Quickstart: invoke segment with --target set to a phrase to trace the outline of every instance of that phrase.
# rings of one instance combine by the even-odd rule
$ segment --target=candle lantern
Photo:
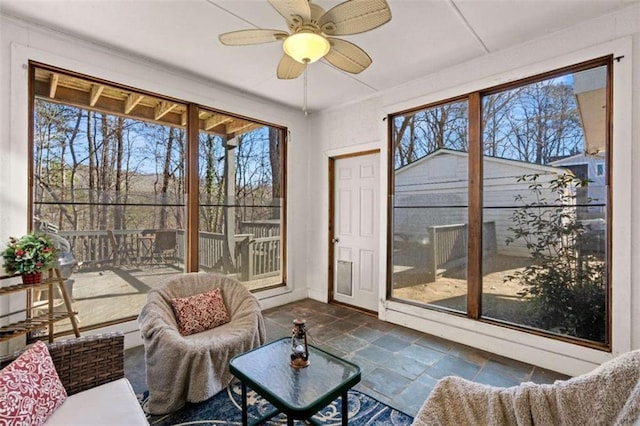
[[[302,319],[295,319],[293,322],[294,326],[292,330],[291,351],[291,367],[300,368],[308,366],[310,364],[309,357],[309,353],[307,341],[306,325],[306,321]]]

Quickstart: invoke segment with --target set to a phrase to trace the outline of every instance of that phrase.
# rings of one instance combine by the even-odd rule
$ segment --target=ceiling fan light
[[[283,43],[283,49],[285,53],[298,62],[307,64],[315,62],[320,59],[328,53],[330,49],[330,43],[326,38],[318,34],[311,32],[298,32],[287,37]]]

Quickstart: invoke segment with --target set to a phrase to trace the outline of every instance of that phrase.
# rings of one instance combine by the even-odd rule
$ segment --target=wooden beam
[[[126,114],[130,114],[133,109],[138,105],[143,98],[143,96],[142,95],[134,94],[130,94],[125,101],[124,109],[124,113]]]
[[[90,102],[89,101],[90,106],[95,106],[96,103],[100,97],[105,87],[104,85],[93,84],[91,89]]]
[[[265,126],[264,125],[259,123],[253,123],[249,126],[243,126],[235,131],[233,132],[228,132],[226,133],[230,136],[237,137],[243,134],[245,134],[254,130],[255,130]]]
[[[160,120],[154,120],[154,108],[143,104],[138,104],[136,108],[128,114],[124,114],[125,106],[125,99],[121,100],[106,96],[101,96],[92,110],[120,116],[169,125],[181,126],[181,114],[172,112],[168,113]],[[40,82],[36,81],[35,86],[36,96],[42,98],[59,103],[73,106],[84,109],[88,108],[89,99],[90,93],[72,89],[59,84],[57,90],[55,99],[48,99],[49,87],[49,82]]]
[[[181,116],[181,124],[182,126],[186,126],[187,122],[187,112],[183,112]]]
[[[246,129],[256,124],[256,123],[244,121],[236,120],[233,123],[227,126],[227,133],[230,134],[234,134]]]
[[[155,120],[158,120],[178,106],[176,103],[172,103],[164,101],[162,101],[155,107],[155,111],[154,116]]]
[[[231,121],[232,119],[231,117],[220,115],[214,115],[204,121],[204,130],[210,130],[215,127],[221,124],[223,124]]]
[[[59,74],[53,73],[52,73],[50,82],[49,87],[49,97],[54,100],[56,93],[57,89],[59,80]]]

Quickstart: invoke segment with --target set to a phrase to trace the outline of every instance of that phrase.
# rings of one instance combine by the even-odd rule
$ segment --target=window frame
[[[287,177],[288,161],[287,157],[289,132],[286,126],[226,111],[210,106],[196,103],[117,82],[85,74],[35,60],[29,59],[27,67],[27,135],[28,139],[27,160],[27,228],[29,232],[33,231],[34,209],[34,146],[35,102],[36,98],[35,81],[35,70],[40,69],[80,79],[96,85],[103,85],[172,103],[178,103],[186,106],[186,118],[182,126],[186,130],[185,147],[185,184],[184,191],[185,225],[184,272],[199,272],[198,258],[199,186],[199,166],[198,149],[200,124],[199,109],[223,114],[234,119],[250,121],[254,123],[278,129],[281,143],[279,149],[281,172],[281,205],[280,209],[281,227],[281,280],[278,284],[253,290],[251,292],[259,292],[287,286],[287,198],[288,192]],[[90,325],[80,330],[92,329],[135,321],[136,317],[132,316]],[[61,102],[62,104],[129,117],[125,114],[101,110],[90,106],[82,106]],[[61,335],[69,333],[62,331]],[[142,120],[142,118],[128,117]]]
[[[387,254],[386,295],[388,300],[463,317],[480,322],[528,333],[586,347],[609,352],[612,350],[612,301],[613,297],[612,286],[613,192],[613,149],[612,143],[613,131],[613,55],[606,55],[497,85],[441,100],[387,114],[388,166],[388,191]],[[589,69],[606,66],[606,103],[605,148],[607,153],[605,161],[605,180],[608,188],[606,204],[606,256],[606,312],[605,343],[600,343],[563,335],[491,318],[482,317],[482,234],[483,212],[483,173],[482,100],[484,96],[564,75]],[[442,105],[459,100],[468,100],[468,183],[469,187],[468,198],[467,307],[466,315],[433,305],[393,297],[393,242],[395,183],[395,173],[394,119],[399,116]]]

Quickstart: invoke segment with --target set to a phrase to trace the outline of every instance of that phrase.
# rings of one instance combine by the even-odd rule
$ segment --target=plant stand
[[[48,341],[53,343],[54,333],[54,324],[58,321],[69,319],[76,337],[80,336],[76,318],[77,312],[73,312],[71,301],[66,291],[63,277],[57,268],[48,270],[48,277],[38,284],[18,284],[0,287],[0,296],[25,291],[27,292],[27,300],[26,309],[12,312],[0,316],[0,319],[19,314],[24,312],[26,319],[0,326],[0,342],[8,340],[38,330],[47,329]],[[54,289],[56,285],[59,293],[62,297],[66,311],[54,312]],[[47,289],[47,296],[46,303],[40,303],[36,302],[35,292],[39,292]],[[18,277],[17,275],[0,276],[0,280]],[[37,310],[45,311],[36,315]]]

